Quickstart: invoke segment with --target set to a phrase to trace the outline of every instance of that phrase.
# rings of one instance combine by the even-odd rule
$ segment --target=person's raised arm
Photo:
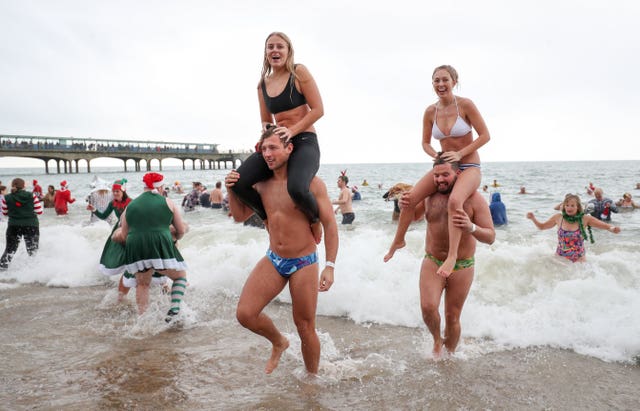
[[[32,194],[34,207],[34,212],[39,215],[43,214],[43,209],[42,204],[39,198],[35,193]]]
[[[240,176],[238,172],[235,169],[230,171],[225,178],[225,186],[227,190],[229,201],[229,209],[232,216],[236,222],[243,222],[250,218],[253,213],[253,211],[237,198],[231,188],[233,187],[238,180]]]
[[[114,211],[114,208],[112,202],[109,202],[109,203],[106,209],[102,212],[101,212],[94,207],[96,206],[90,205],[91,208],[90,211],[95,215],[102,220],[104,220],[108,218],[110,214]]]
[[[557,225],[558,217],[562,218],[561,214],[556,214],[549,218],[546,222],[542,223],[538,221],[533,213],[534,212],[528,212],[526,215],[527,218],[531,220],[535,224],[538,229],[543,230],[550,229]]]
[[[324,182],[317,177],[312,180],[310,188],[316,199],[318,205],[320,221],[323,227],[326,262],[326,266],[322,269],[319,284],[319,291],[328,291],[334,281],[334,270],[338,249],[339,242],[337,225],[336,220],[333,214],[333,209],[328,195],[326,186]]]
[[[617,234],[621,231],[620,227],[615,226],[607,223],[589,215],[585,215],[583,218],[583,223],[589,226],[598,228],[608,230],[616,234]]]

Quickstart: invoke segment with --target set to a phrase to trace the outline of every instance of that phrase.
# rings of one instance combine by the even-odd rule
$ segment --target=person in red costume
[[[33,181],[33,188],[32,192],[37,196],[40,201],[42,201],[43,197],[42,187],[39,185],[37,180],[35,178]]]
[[[66,180],[63,180],[60,184],[61,187],[60,190],[56,191],[54,199],[54,207],[57,215],[66,215],[68,212],[68,204],[75,202],[75,198],[72,197],[70,192],[68,188],[68,184]]]

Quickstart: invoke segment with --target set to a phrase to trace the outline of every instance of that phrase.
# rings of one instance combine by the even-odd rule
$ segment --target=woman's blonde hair
[[[562,211],[565,211],[565,207],[567,203],[571,200],[575,200],[577,205],[577,213],[579,214],[583,212],[583,207],[579,196],[578,195],[569,193],[570,194],[566,194],[564,199],[562,203]]]
[[[450,75],[453,81],[457,84],[458,82],[458,74],[455,68],[450,65],[442,65],[435,68],[432,74],[432,80],[435,75],[436,72],[440,70],[446,70]]]

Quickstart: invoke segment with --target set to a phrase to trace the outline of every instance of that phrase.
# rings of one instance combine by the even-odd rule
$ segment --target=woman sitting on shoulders
[[[432,77],[432,86],[438,98],[437,102],[428,106],[423,117],[423,132],[422,149],[433,159],[439,154],[431,145],[432,139],[439,140],[445,161],[460,163],[460,172],[448,202],[448,221],[449,243],[447,258],[438,270],[437,274],[447,278],[452,273],[457,259],[457,252],[462,234],[461,230],[454,225],[452,218],[470,196],[479,188],[481,181],[481,168],[478,150],[490,140],[489,132],[482,116],[471,99],[453,95],[453,89],[458,83],[458,73],[452,66],[444,65],[435,68]],[[397,249],[405,246],[405,234],[413,218],[413,211],[417,204],[414,198],[422,198],[437,192],[432,169],[417,182],[413,189],[400,200],[401,212],[396,234],[388,252],[384,258],[385,262],[389,260]],[[475,129],[478,137],[474,140],[472,130]],[[498,186],[495,179],[494,186]]]
[[[319,168],[320,160],[320,151],[314,123],[325,114],[319,90],[313,77],[306,66],[294,63],[294,51],[290,38],[281,32],[270,33],[265,42],[262,73],[257,87],[261,120],[263,132],[272,127],[276,127],[275,132],[293,144],[293,151],[288,161],[288,170],[287,190],[292,199],[309,220],[316,243],[321,242],[321,230],[317,201],[308,188]],[[266,213],[260,196],[253,187],[255,183],[268,179],[272,174],[257,146],[256,152],[246,159],[238,169],[240,177],[232,189],[238,198],[253,210],[261,219],[266,220]]]

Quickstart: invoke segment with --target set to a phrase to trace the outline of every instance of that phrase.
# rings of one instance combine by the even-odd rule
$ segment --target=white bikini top
[[[466,123],[464,119],[459,115],[459,111],[457,103],[457,100],[454,95],[454,101],[456,105],[457,114],[457,118],[448,135],[444,134],[437,125],[437,118],[438,106],[436,103],[436,112],[434,117],[434,121],[432,129],[432,137],[438,140],[449,137],[462,137],[466,135],[472,131],[472,127]]]

